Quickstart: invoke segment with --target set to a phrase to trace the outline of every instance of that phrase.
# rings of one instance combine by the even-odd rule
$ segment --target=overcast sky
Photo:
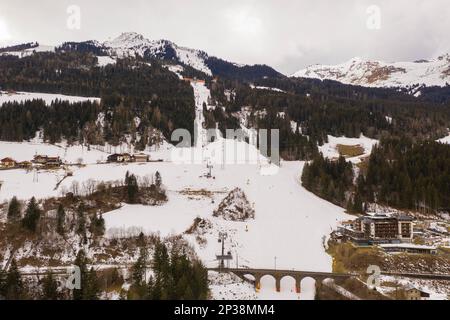
[[[128,0],[41,0],[37,1],[21,0],[0,0],[0,45],[27,41],[38,41],[42,44],[56,44],[70,40],[78,41],[91,39],[104,40],[118,36],[121,32],[136,31],[151,39],[169,39],[180,45],[204,50],[210,54],[235,62],[252,64],[259,63],[269,64],[282,72],[290,74],[313,63],[332,64],[344,62],[355,56],[391,61],[404,61],[435,57],[441,53],[450,52],[450,1],[446,0],[279,0]],[[68,14],[66,9],[71,5],[78,5],[81,11],[80,29],[71,29],[67,27]]]

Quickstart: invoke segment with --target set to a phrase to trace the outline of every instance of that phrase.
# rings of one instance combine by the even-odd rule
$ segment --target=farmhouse
[[[109,162],[124,162],[122,154],[113,154],[109,156],[107,158],[108,163]]]
[[[16,161],[14,159],[7,157],[0,160],[0,163],[3,168],[14,168],[16,165]]]
[[[107,161],[110,162],[122,163],[127,162],[148,162],[149,160],[149,156],[145,154],[137,154],[131,155],[127,153],[122,153],[124,154],[113,154],[107,157]]]
[[[45,164],[46,166],[57,167],[61,165],[62,163],[60,157],[47,157],[47,160]]]
[[[23,162],[19,162],[18,165],[21,168],[28,169],[26,168],[31,168],[32,166],[32,162],[28,161],[21,161]]]
[[[34,163],[39,164],[45,164],[47,160],[48,157],[43,155],[35,155],[33,161]]]
[[[406,298],[406,300],[423,300],[423,298],[429,298],[430,296],[430,294],[419,289],[411,285],[409,285],[403,290],[405,290]]]
[[[46,155],[35,155],[32,161],[33,163],[45,166],[52,167],[59,167],[62,163],[62,161],[59,156],[55,157],[50,157]]]

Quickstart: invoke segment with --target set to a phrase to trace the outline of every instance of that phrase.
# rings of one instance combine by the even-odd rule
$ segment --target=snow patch
[[[1,90],[0,95],[0,106],[5,103],[10,102],[22,102],[40,99],[44,101],[47,105],[51,105],[51,103],[57,100],[64,101],[68,101],[71,103],[84,102],[89,101],[93,102],[100,103],[100,98],[94,97],[90,97],[72,96],[60,94],[47,93],[25,92],[19,92],[9,93]]]

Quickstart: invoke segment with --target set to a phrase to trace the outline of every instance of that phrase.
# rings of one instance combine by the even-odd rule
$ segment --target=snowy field
[[[100,98],[92,97],[88,97],[72,96],[60,94],[42,93],[23,92],[9,93],[2,91],[0,94],[0,107],[3,103],[12,102],[24,102],[28,100],[40,99],[44,100],[47,105],[50,105],[53,101],[58,100],[68,101],[71,103],[90,101],[93,102],[100,102]]]
[[[52,46],[44,45],[40,45],[36,47],[18,51],[12,51],[0,53],[0,55],[12,55],[21,58],[29,56],[35,53],[36,52],[54,52],[56,47]]]
[[[268,87],[262,86],[258,86],[250,85],[250,86],[252,89],[263,90],[273,91],[282,93],[286,93],[287,92],[278,88]]]
[[[277,266],[281,268],[323,271],[331,271],[331,258],[323,251],[323,238],[336,226],[338,221],[349,218],[342,208],[333,205],[313,195],[300,186],[299,178],[303,162],[284,162],[276,175],[261,175],[257,165],[226,165],[224,169],[215,167],[212,172],[215,179],[200,177],[208,171],[203,165],[176,165],[172,163],[154,163],[121,165],[115,164],[105,164],[91,165],[73,170],[73,176],[65,179],[59,188],[55,190],[56,181],[62,172],[56,171],[39,172],[37,182],[34,172],[27,173],[23,170],[9,170],[0,172],[0,178],[4,183],[0,191],[0,201],[5,201],[15,195],[22,199],[28,199],[34,196],[41,198],[59,195],[61,189],[69,189],[74,180],[81,184],[90,179],[101,181],[111,181],[123,179],[127,170],[141,177],[159,171],[168,190],[169,202],[161,207],[126,206],[105,215],[107,228],[128,227],[136,226],[144,228],[148,232],[160,232],[163,236],[173,233],[177,234],[185,231],[197,216],[210,219],[217,229],[228,229],[231,235],[229,246],[241,256],[240,265],[265,268],[273,266],[274,257],[277,256]],[[212,217],[212,211],[233,187],[240,187],[254,205],[256,216],[255,220],[245,222],[231,222]],[[205,237],[212,245],[204,248],[198,247],[198,252],[206,260],[213,260],[218,248],[216,234],[212,232]],[[186,195],[178,193],[189,188],[194,190],[205,189],[214,192],[214,204],[210,198],[191,199]]]
[[[324,251],[324,239],[337,225],[338,221],[349,219],[342,208],[333,205],[317,197],[300,186],[299,179],[303,162],[284,162],[276,175],[261,175],[257,165],[227,165],[223,168],[217,167],[212,170],[214,179],[201,177],[208,171],[204,165],[178,165],[171,163],[154,163],[121,165],[115,164],[105,164],[91,165],[73,170],[73,176],[65,179],[59,188],[55,190],[56,183],[62,178],[62,171],[40,172],[37,181],[34,172],[27,173],[23,170],[0,171],[0,178],[4,183],[0,191],[0,202],[9,199],[15,195],[22,199],[28,199],[34,196],[41,198],[60,195],[61,190],[68,189],[75,180],[81,185],[88,180],[107,181],[120,180],[124,178],[126,171],[142,176],[160,172],[170,200],[164,205],[156,207],[149,207],[138,205],[125,205],[121,208],[104,215],[108,232],[115,229],[137,227],[144,229],[146,233],[157,232],[162,236],[184,233],[198,216],[210,220],[213,226],[203,234],[207,244],[199,244],[193,235],[185,235],[206,265],[211,267],[216,265],[215,254],[220,253],[220,245],[217,241],[218,231],[226,231],[229,235],[225,246],[238,258],[240,267],[273,268],[275,256],[277,268],[318,271],[331,271],[331,257]],[[246,194],[255,209],[255,219],[244,222],[227,221],[212,216],[213,211],[233,187],[240,187]],[[212,197],[192,197],[179,192],[188,189],[196,190],[204,189],[214,192]],[[260,295],[272,293],[273,279],[263,279]]]
[[[20,143],[0,141],[0,158],[10,157],[17,161],[31,161],[35,155],[39,155],[58,156],[65,162],[74,164],[79,162],[85,164],[91,164],[96,163],[99,161],[106,161],[108,153],[93,149],[89,150],[88,147],[81,145],[67,146],[63,144],[56,145],[39,142],[24,142]]]
[[[103,67],[110,64],[116,64],[116,60],[112,58],[109,56],[96,56],[98,60],[98,64],[96,64],[100,67]]]
[[[339,157],[339,153],[336,145],[354,146],[359,145],[364,149],[364,154],[354,157],[348,158],[346,160],[351,162],[356,163],[360,162],[362,158],[369,156],[371,152],[374,145],[378,143],[378,140],[368,138],[362,135],[358,138],[336,137],[328,135],[328,142],[323,145],[324,146],[319,146],[319,151],[322,152],[323,156],[330,159]]]
[[[0,159],[10,157],[17,161],[31,161],[35,155],[59,156],[65,164],[95,164],[101,162],[105,162],[109,154],[118,153],[141,153],[141,151],[136,151],[133,145],[125,142],[116,146],[106,144],[102,146],[98,145],[90,145],[90,146],[79,144],[68,145],[66,141],[54,144],[45,143],[42,138],[42,132],[37,132],[35,138],[29,141],[17,142],[0,141]],[[148,146],[142,153],[148,154],[151,160],[159,160],[170,161],[173,155],[173,146],[163,140],[159,145]]]

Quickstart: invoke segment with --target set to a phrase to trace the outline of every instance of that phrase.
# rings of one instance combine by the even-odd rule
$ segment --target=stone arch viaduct
[[[251,281],[250,279],[246,278],[247,274],[255,278],[254,283],[255,289],[260,289],[260,282],[262,277],[269,275],[275,278],[276,288],[278,292],[281,290],[281,279],[288,276],[295,279],[295,284],[296,292],[300,294],[301,286],[301,281],[305,278],[309,277],[314,279],[316,283],[321,284],[325,279],[330,278],[336,280],[342,279],[346,279],[357,276],[356,274],[333,273],[289,270],[261,269],[227,268],[223,269],[217,268],[211,268],[210,271],[223,272],[230,272],[236,275],[242,279],[247,281]]]

